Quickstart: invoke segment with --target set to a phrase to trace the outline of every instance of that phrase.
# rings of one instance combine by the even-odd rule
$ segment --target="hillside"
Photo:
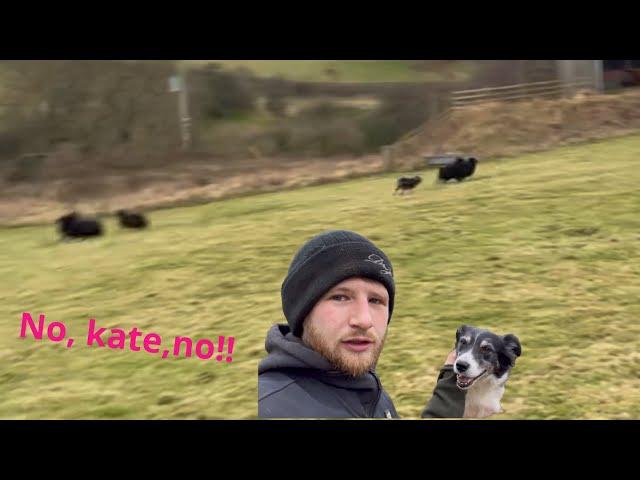
[[[640,352],[640,290],[639,279],[640,231],[637,154],[640,149],[640,135],[635,135],[481,163],[475,177],[460,184],[433,185],[429,179],[407,197],[392,196],[396,174],[385,174],[343,182],[225,200],[198,206],[160,210],[151,213],[152,228],[146,232],[120,231],[112,217],[106,220],[106,236],[93,241],[61,243],[52,225],[0,229],[0,303],[4,306],[0,329],[0,419],[83,418],[252,418],[256,417],[257,365],[264,354],[264,337],[270,325],[282,321],[279,288],[295,249],[317,232],[335,228],[353,229],[375,241],[393,261],[397,285],[396,306],[378,371],[402,418],[417,417],[432,391],[439,368],[453,344],[456,327],[465,323],[519,336],[524,351],[511,375],[503,402],[505,419],[628,419],[640,416],[640,382],[634,368]],[[89,348],[82,343],[90,317],[102,327],[158,333],[164,339],[181,335],[196,339],[235,336],[236,344],[232,363],[159,356],[127,350]],[[19,339],[20,318],[24,311],[46,314],[48,321],[64,322],[77,343],[72,349],[45,340]]]

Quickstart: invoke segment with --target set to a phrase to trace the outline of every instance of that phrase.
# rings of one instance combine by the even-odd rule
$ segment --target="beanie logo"
[[[384,259],[378,255],[376,254],[370,254],[366,260],[365,261],[373,263],[382,266],[382,270],[380,270],[380,273],[384,275],[388,275],[393,276],[391,269],[384,263]]]

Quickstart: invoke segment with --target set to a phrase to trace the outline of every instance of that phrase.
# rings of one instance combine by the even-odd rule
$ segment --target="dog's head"
[[[418,175],[416,175],[413,179],[415,183],[415,185],[418,185],[422,180],[422,178]]]
[[[469,326],[463,325],[456,331],[456,361],[454,365],[454,370],[457,375],[457,386],[461,389],[466,390],[478,382],[488,378],[492,375],[498,378],[502,377],[515,365],[515,361],[522,353],[520,341],[517,337],[511,334],[500,336],[489,331]]]

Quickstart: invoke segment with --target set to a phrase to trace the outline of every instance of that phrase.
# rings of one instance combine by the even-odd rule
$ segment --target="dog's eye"
[[[491,348],[489,346],[485,345],[480,348],[481,352],[486,353],[487,353],[491,352]]]
[[[462,345],[466,345],[468,343],[466,339],[464,338],[460,340],[460,344]]]

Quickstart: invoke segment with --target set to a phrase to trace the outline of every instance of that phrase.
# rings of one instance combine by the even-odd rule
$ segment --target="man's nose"
[[[368,299],[362,301],[358,301],[354,302],[353,308],[351,312],[350,319],[350,325],[356,327],[367,329],[372,327],[373,323],[370,310]]]

